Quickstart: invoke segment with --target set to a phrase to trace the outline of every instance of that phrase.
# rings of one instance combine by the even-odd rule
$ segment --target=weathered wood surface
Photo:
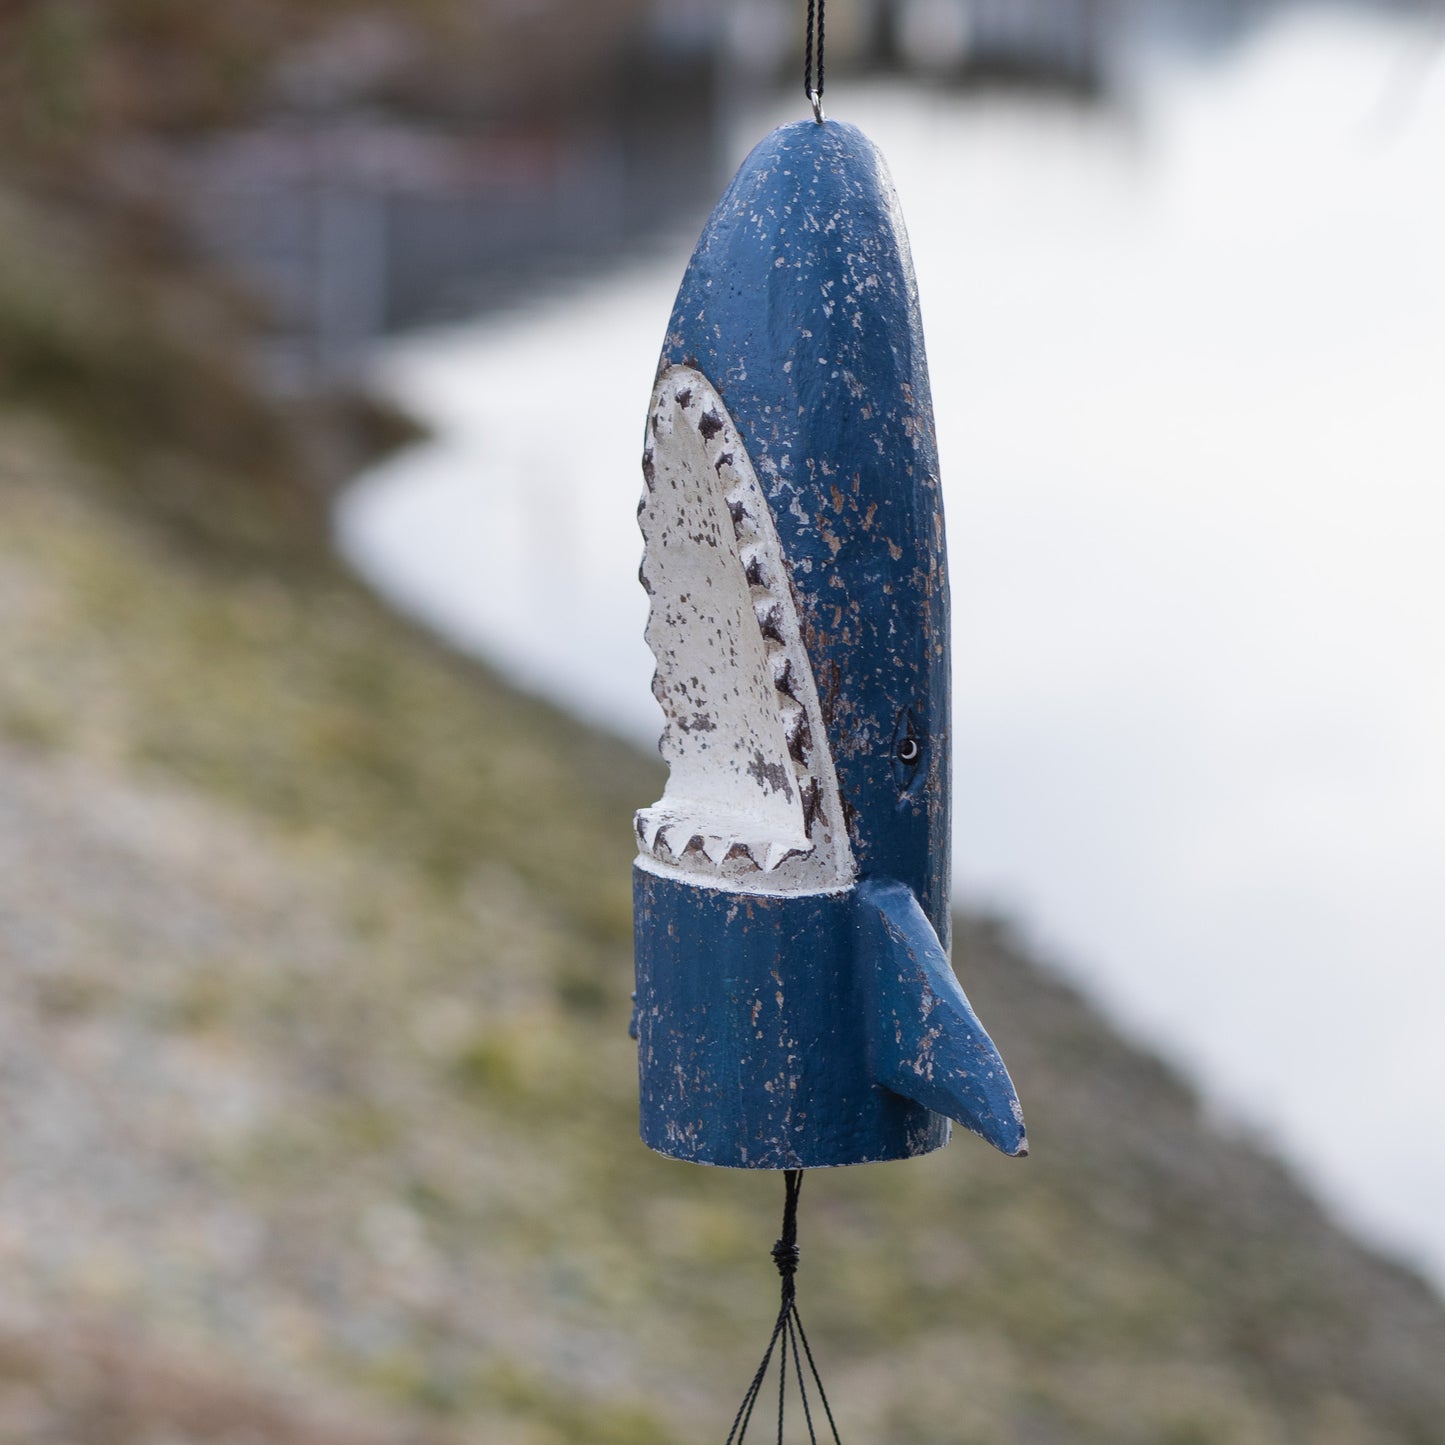
[[[652,596],[649,628],[670,778],[662,801],[639,813],[635,905],[643,1139],[664,1154],[738,1167],[804,1167],[906,1157],[940,1147],[952,1116],[1009,1154],[1025,1152],[1022,1118],[1008,1074],[949,970],[949,600],[936,446],[916,284],[894,192],[878,152],[853,126],[807,121],[777,129],[750,155],[708,223],[683,280],[663,349],[644,451],[642,582]]]

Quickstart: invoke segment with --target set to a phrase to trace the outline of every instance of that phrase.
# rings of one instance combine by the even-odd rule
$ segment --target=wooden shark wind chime
[[[773,1354],[779,1354],[779,1442],[790,1355],[811,1441],[816,1439],[804,1363],[836,1441],[838,1436],[795,1304],[797,1198],[803,1169],[912,1158],[944,1146],[954,1119],[1011,1156],[1027,1152],[1021,1110],[1008,1072],[950,969],[950,611],[940,481],[914,270],[895,194],[880,153],[858,129],[823,116],[823,0],[809,0],[804,71],[813,118],[777,128],[751,152],[708,221],[684,276],[666,334],[645,431],[642,570],[669,774],[662,799],[637,814],[634,914],[642,1140],[656,1152],[695,1163],[786,1172],[783,1236],[773,1250],[784,1293],[774,1333],[727,1440],[742,1442]]]

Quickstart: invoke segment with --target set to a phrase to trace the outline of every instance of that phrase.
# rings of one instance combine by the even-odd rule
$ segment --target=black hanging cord
[[[804,63],[804,91],[812,107],[815,119],[820,125],[825,118],[822,106],[825,79],[824,60],[824,43],[825,39],[824,14],[826,0],[808,0],[805,34]]]
[[[803,1170],[785,1170],[785,1203],[781,1236],[772,1248],[772,1256],[782,1280],[780,1310],[764,1355],[735,1417],[725,1445],[742,1445],[775,1351],[779,1357],[777,1445],[782,1445],[790,1352],[810,1445],[817,1445],[818,1438],[803,1365],[805,1361],[835,1445],[841,1445],[836,1424],[797,1308],[795,1277],[800,1258],[797,1240],[797,1213]]]

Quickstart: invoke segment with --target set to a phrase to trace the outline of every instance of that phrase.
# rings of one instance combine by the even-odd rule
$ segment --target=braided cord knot
[[[796,1274],[800,1259],[800,1250],[796,1243],[779,1239],[772,1248],[771,1255],[779,1273],[786,1281]]]
[[[834,1444],[840,1445],[837,1427],[797,1307],[795,1278],[800,1258],[797,1236],[797,1213],[803,1170],[785,1170],[785,1203],[781,1235],[770,1252],[782,1281],[780,1308],[769,1343],[744,1397],[727,1438],[727,1445],[743,1445],[769,1366],[776,1352],[779,1361],[778,1382],[777,1441],[782,1444],[790,1364],[801,1404],[810,1445],[818,1445],[818,1424],[814,1418],[809,1381],[815,1391]]]

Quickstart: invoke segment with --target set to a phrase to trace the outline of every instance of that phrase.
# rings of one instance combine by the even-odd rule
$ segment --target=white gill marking
[[[775,524],[738,431],[712,384],[695,368],[673,367],[662,375],[654,392],[643,469],[646,486],[638,516],[645,544],[640,576],[652,602],[646,636],[657,663],[652,689],[667,719],[661,747],[670,772],[662,800],[636,815],[641,857],[650,870],[747,891],[778,893],[836,891],[854,879],[834,767]]]

